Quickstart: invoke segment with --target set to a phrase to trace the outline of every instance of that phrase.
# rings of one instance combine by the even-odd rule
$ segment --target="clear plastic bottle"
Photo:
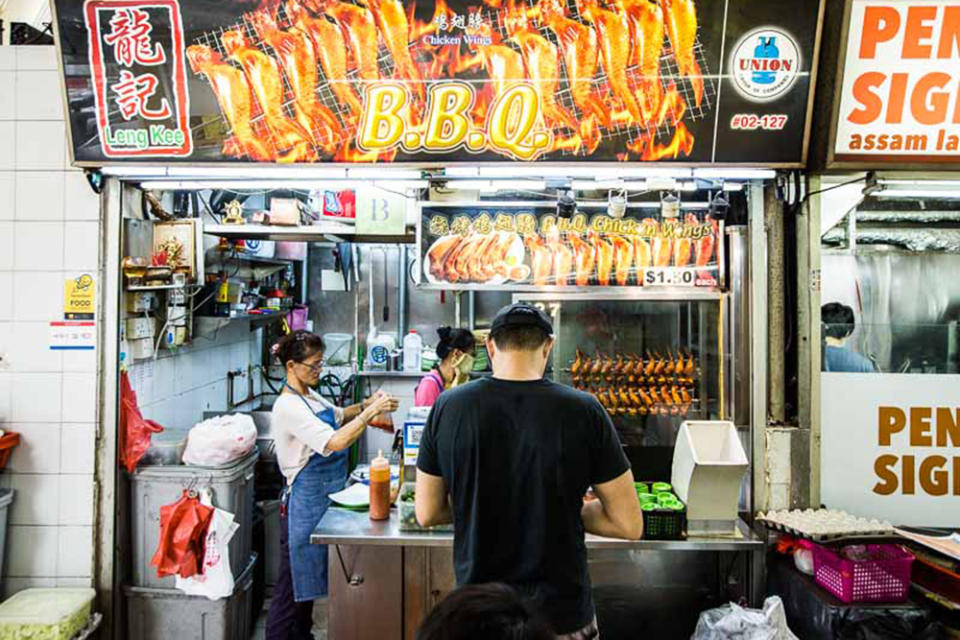
[[[370,520],[384,520],[389,518],[390,504],[390,463],[382,454],[382,450],[380,450],[377,457],[371,462],[369,474],[370,484]]]
[[[421,371],[421,356],[423,343],[420,335],[412,330],[403,338],[403,370],[417,372]]]

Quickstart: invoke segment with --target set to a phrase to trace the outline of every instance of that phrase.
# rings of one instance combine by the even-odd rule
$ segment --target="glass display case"
[[[617,294],[608,290],[586,293],[517,293],[513,299],[538,305],[553,318],[556,342],[546,376],[594,395],[606,409],[636,470],[645,478],[668,477],[677,432],[683,420],[716,420],[729,418],[728,379],[732,364],[725,338],[727,295],[717,291],[652,292],[644,289]]]

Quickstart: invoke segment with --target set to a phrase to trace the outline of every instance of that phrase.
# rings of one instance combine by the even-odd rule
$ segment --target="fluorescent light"
[[[631,181],[627,180],[622,183],[623,188],[629,191],[647,191],[647,185],[646,181]]]
[[[951,187],[960,189],[960,180],[915,180],[893,179],[880,179],[876,182],[880,185],[922,187]]]
[[[597,180],[593,181],[587,180],[573,180],[571,185],[574,190],[584,191],[593,190],[619,189],[624,187],[624,181],[615,179],[611,180]]]
[[[771,179],[776,177],[776,171],[771,169],[741,168],[701,168],[693,170],[694,177],[708,179],[741,179],[745,180],[752,179]]]
[[[705,202],[681,202],[680,207],[681,211],[691,209],[709,209],[710,204]]]
[[[888,198],[928,198],[951,199],[960,199],[960,188],[953,190],[934,190],[912,189],[884,189],[873,194],[875,197]]]
[[[489,182],[489,187],[480,187],[481,191],[511,191],[541,191],[546,188],[545,181],[541,180],[493,180]]]
[[[232,190],[240,192],[254,190],[275,190],[290,189],[310,191],[316,189],[341,190],[354,189],[363,184],[359,182],[308,180],[208,180],[152,180],[139,183],[142,189],[176,190],[211,190],[215,189]]]
[[[118,176],[129,176],[133,177],[146,176],[167,176],[167,167],[159,166],[135,166],[115,165],[101,166],[101,172],[103,175]]]
[[[521,178],[525,177],[538,178],[550,178],[557,177],[561,178],[608,179],[614,179],[620,176],[619,170],[614,167],[550,166],[513,166],[509,167],[479,167],[479,176],[485,178]]]
[[[690,178],[693,170],[684,168],[641,168],[621,168],[617,169],[617,174],[625,178]]]
[[[698,187],[696,181],[684,181],[686,182],[681,182],[679,186],[679,190],[688,192],[692,192],[697,191]]]
[[[468,167],[448,167],[443,169],[443,175],[449,177],[475,178],[480,176],[479,168],[474,166]]]
[[[388,166],[377,166],[373,167],[356,167],[347,169],[346,173],[348,178],[357,179],[411,180],[418,180],[422,178],[422,173],[420,170],[398,169],[392,168]]]
[[[429,188],[429,180],[375,180],[372,185],[376,188],[380,188],[390,190],[415,189]],[[363,185],[357,184],[358,187]]]
[[[723,182],[723,191],[732,192],[737,192],[742,190],[744,186],[740,183],[730,182]]]
[[[282,180],[289,179],[342,179],[346,177],[346,172],[344,168],[297,166],[247,165],[240,167],[207,167],[185,166],[172,166],[168,168],[167,175],[171,177],[187,177],[199,179],[222,178],[242,180],[251,179],[255,180],[272,179]]]

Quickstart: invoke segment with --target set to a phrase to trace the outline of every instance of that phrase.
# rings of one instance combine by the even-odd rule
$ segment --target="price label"
[[[645,270],[643,281],[644,286],[674,286],[691,287],[696,286],[696,274],[694,269],[678,267],[653,267]]]

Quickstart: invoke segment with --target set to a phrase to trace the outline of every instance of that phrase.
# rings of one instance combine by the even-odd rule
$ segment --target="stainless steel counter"
[[[453,547],[453,533],[425,533],[399,530],[399,515],[394,508],[388,521],[371,521],[367,511],[360,512],[331,507],[311,534],[311,544],[322,544],[366,546],[439,547]],[[765,543],[751,531],[743,521],[738,521],[739,534],[722,537],[691,536],[684,540],[663,541],[659,540],[644,540],[634,541],[606,538],[589,534],[585,537],[587,549],[612,549],[666,551],[761,551]]]

